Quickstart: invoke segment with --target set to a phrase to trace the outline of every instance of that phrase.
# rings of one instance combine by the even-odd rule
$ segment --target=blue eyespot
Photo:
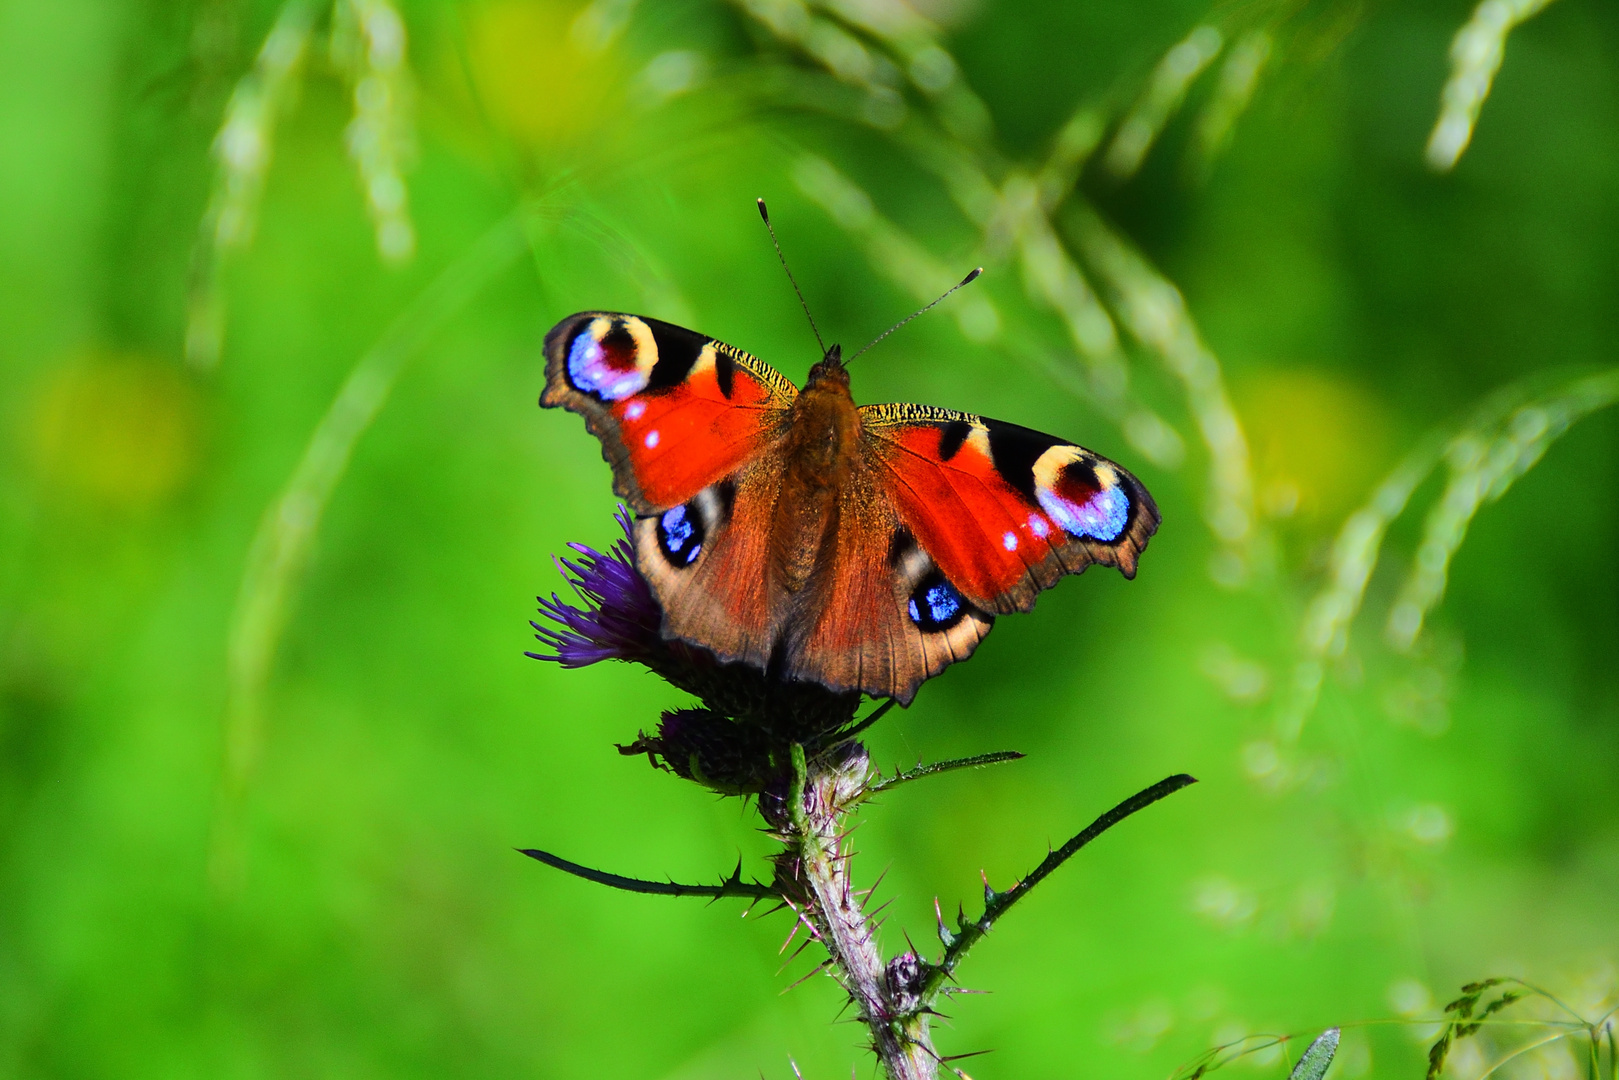
[[[686,507],[678,506],[664,513],[660,521],[671,546],[677,550],[684,547],[693,534],[693,526],[687,518]]]
[[[1042,509],[1070,535],[1088,537],[1105,542],[1112,542],[1122,534],[1128,522],[1129,512],[1129,497],[1121,487],[1111,487],[1095,491],[1085,502],[1076,502],[1048,489],[1038,489],[1036,495]]]
[[[659,541],[665,555],[671,564],[678,567],[688,566],[699,557],[704,536],[700,516],[684,505],[667,510],[660,518],[657,531]]]
[[[957,589],[935,569],[924,577],[914,590],[908,602],[907,611],[913,622],[925,633],[935,632],[948,629],[960,621],[968,611],[968,605]]]
[[[960,595],[948,583],[942,583],[927,590],[926,598],[931,618],[936,622],[946,622],[958,613],[961,607]]]
[[[638,348],[634,338],[623,325],[615,325],[598,340],[592,328],[588,326],[577,334],[570,345],[567,363],[569,379],[578,390],[596,395],[604,400],[615,401],[628,397],[644,389],[650,377],[639,363]]]

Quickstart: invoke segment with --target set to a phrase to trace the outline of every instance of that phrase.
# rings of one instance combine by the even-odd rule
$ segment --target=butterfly
[[[999,614],[1028,611],[1041,591],[1094,563],[1115,566],[1129,579],[1161,517],[1145,487],[1123,467],[1085,448],[1025,427],[917,403],[856,406],[839,346],[825,350],[801,389],[762,360],[718,340],[650,317],[588,310],[562,319],[545,337],[546,386],[539,404],[579,413],[613,471],[615,492],[633,509],[635,560],[663,609],[663,634],[781,676],[910,703],[921,683],[974,651]]]

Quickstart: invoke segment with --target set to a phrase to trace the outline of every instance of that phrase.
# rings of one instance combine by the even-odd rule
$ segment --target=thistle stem
[[[789,824],[782,837],[788,848],[777,864],[788,880],[785,884],[804,899],[803,913],[832,959],[834,972],[870,1033],[873,1049],[890,1080],[937,1080],[939,1059],[929,1040],[926,1013],[907,1015],[897,1004],[871,921],[862,908],[851,881],[848,855],[842,849],[842,821],[869,778],[870,765],[863,749],[839,763],[817,756],[808,760],[801,745],[792,746],[793,775],[787,805]]]

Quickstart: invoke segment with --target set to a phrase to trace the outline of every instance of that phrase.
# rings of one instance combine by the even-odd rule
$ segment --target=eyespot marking
[[[704,537],[704,526],[699,514],[690,512],[685,504],[668,510],[660,517],[657,529],[659,544],[668,561],[677,568],[691,565],[699,557]]]
[[[1122,479],[1113,468],[1078,447],[1059,445],[1049,448],[1036,462],[1031,474],[1035,483],[1035,498],[1041,509],[1067,534],[1111,543],[1124,533],[1131,515],[1131,497]]]
[[[895,570],[896,580],[903,589],[912,589],[927,575],[934,570],[934,563],[916,542],[914,536],[907,527],[899,526],[892,535],[888,555],[888,565]]]
[[[1037,514],[1030,514],[1028,520],[1028,526],[1035,536],[1040,538],[1044,538],[1049,535],[1050,529],[1044,518]]]
[[[644,441],[646,448],[651,449],[658,447],[660,439],[660,435],[657,430],[653,430],[646,435]]]
[[[920,581],[910,596],[907,607],[909,616],[922,632],[931,633],[949,630],[967,615],[968,607],[964,597],[935,569]]]
[[[1042,488],[1037,493],[1041,506],[1069,535],[1089,537],[1105,542],[1113,542],[1122,534],[1128,521],[1129,511],[1129,498],[1122,488],[1111,487],[1091,491],[1088,498],[1081,502],[1067,498],[1057,492]]]
[[[994,420],[984,420],[994,470],[1006,483],[1031,503],[1036,502],[1036,491],[1040,484],[1036,467],[1052,451],[1060,450],[1065,455],[1079,448],[1067,446],[1051,436],[1016,425]]]
[[[642,401],[631,402],[626,408],[625,419],[632,421],[637,420],[646,412],[646,404]]]
[[[641,391],[647,386],[652,368],[656,361],[656,347],[644,326],[631,326],[629,322],[595,318],[577,333],[570,344],[567,361],[568,379],[576,389],[608,401],[618,401]]]
[[[1008,531],[1003,534],[1002,542],[1005,549],[1009,552],[1016,551],[1018,546],[1018,539],[1014,532]]]
[[[712,490],[716,505],[713,510],[713,528],[730,520],[736,497],[736,485],[734,479],[727,478],[713,486]]]

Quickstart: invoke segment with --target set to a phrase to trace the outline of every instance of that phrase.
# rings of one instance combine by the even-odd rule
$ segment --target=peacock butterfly
[[[545,336],[546,386],[539,404],[580,413],[614,472],[614,490],[634,509],[636,561],[663,609],[663,634],[794,679],[910,702],[923,681],[972,653],[999,614],[1031,610],[1040,591],[1094,563],[1115,566],[1129,579],[1160,520],[1154,501],[1134,475],[1092,451],[1040,432],[971,414],[916,404],[855,405],[839,345],[824,350],[802,390],[760,359],[707,336],[653,318],[588,310],[563,319]]]

